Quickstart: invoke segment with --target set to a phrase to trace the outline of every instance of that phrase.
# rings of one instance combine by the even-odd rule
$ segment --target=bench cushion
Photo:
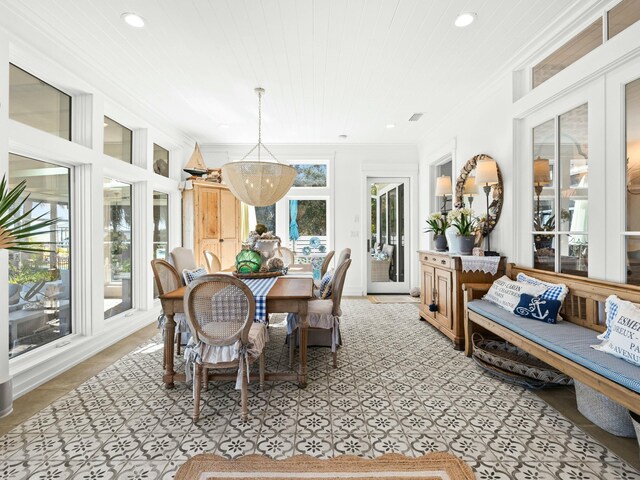
[[[592,349],[591,345],[599,343],[596,331],[566,321],[554,325],[530,320],[505,311],[498,306],[485,300],[474,300],[468,303],[469,310],[481,315],[538,344],[633,391],[640,393],[640,368],[614,356]]]

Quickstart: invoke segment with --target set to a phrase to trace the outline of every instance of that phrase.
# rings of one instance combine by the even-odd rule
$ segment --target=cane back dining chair
[[[222,269],[220,260],[216,254],[208,250],[203,250],[203,254],[206,264],[207,272],[210,274],[219,273]]]
[[[151,265],[159,295],[163,295],[177,289],[181,286],[181,278],[174,266],[162,259],[155,259],[151,261]],[[174,318],[176,325],[174,338],[175,344],[176,355],[180,355],[180,351],[182,334],[189,331],[186,321],[186,317],[184,313],[175,313]],[[158,327],[164,329],[166,318],[163,313]],[[167,361],[163,356],[163,367]]]
[[[338,266],[333,277],[333,284],[330,298],[309,300],[307,310],[309,325],[309,339],[312,335],[323,333],[329,331],[331,339],[330,344],[332,351],[333,368],[337,368],[337,352],[341,339],[339,325],[342,313],[341,308],[341,302],[344,285],[347,272],[351,264],[351,259],[346,259],[343,263]],[[292,368],[295,354],[296,338],[295,334],[300,332],[298,328],[299,317],[297,314],[289,314],[286,321],[291,324],[289,328],[291,332],[289,339],[290,356],[289,362]]]
[[[332,259],[333,259],[335,252],[334,250],[330,250],[325,257],[321,267],[321,277],[323,277],[328,270]]]
[[[291,249],[284,247],[278,247],[275,251],[273,257],[277,257],[282,259],[285,265],[293,265],[295,262],[295,253]]]
[[[256,309],[254,296],[249,288],[241,281],[229,275],[204,275],[190,283],[185,293],[184,302],[188,325],[192,334],[192,340],[185,349],[185,359],[190,372],[190,364],[194,364],[193,386],[194,402],[193,422],[197,422],[200,414],[200,400],[203,381],[222,379],[228,380],[228,375],[215,375],[215,370],[237,368],[236,389],[241,389],[242,418],[246,419],[248,415],[248,379],[250,364],[259,358],[260,386],[264,386],[265,363],[263,351],[268,338],[266,325],[253,321]],[[202,375],[210,370],[214,370],[213,374]]]

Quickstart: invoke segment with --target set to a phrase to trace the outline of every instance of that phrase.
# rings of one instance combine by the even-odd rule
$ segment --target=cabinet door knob
[[[441,260],[441,264],[444,264],[442,265],[446,264],[446,260],[442,259],[444,260]]]
[[[224,239],[220,239],[219,242],[224,242]]]

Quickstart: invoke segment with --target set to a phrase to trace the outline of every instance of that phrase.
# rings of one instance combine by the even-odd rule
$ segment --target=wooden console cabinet
[[[216,254],[220,260],[223,269],[229,268],[235,264],[235,257],[241,249],[242,241],[240,237],[241,213],[240,201],[233,195],[225,185],[202,181],[192,181],[193,188],[183,190],[183,246],[193,250],[198,265],[206,265],[203,254],[203,250],[209,250]]]
[[[419,251],[421,294],[419,308],[421,318],[425,320],[438,329],[453,341],[454,348],[461,351],[464,346],[464,298],[462,288],[463,283],[490,283],[505,274],[506,258],[502,256],[497,274],[493,275],[480,272],[466,272],[462,270],[462,262],[459,256],[449,254],[441,252]],[[437,311],[433,312],[428,309],[432,301],[438,306]]]

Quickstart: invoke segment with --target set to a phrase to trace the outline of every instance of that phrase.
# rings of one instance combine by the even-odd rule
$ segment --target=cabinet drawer
[[[452,258],[448,256],[435,254],[426,254],[424,253],[420,255],[420,258],[422,263],[438,267],[447,268],[454,268],[454,264]]]

